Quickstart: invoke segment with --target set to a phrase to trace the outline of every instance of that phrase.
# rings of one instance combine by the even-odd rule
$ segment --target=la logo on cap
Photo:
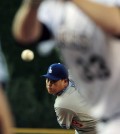
[[[52,73],[52,68],[50,67],[48,72],[51,73]]]

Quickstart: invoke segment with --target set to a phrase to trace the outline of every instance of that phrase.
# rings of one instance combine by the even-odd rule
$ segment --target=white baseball
[[[34,59],[34,55],[33,51],[32,51],[28,49],[24,50],[23,50],[21,54],[21,56],[22,60],[27,61],[32,61]]]

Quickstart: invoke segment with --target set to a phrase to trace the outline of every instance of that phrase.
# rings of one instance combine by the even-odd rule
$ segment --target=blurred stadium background
[[[56,50],[54,49],[49,53],[46,55],[40,55],[38,52],[38,45],[36,44],[35,43],[33,47],[29,48],[34,52],[35,56],[34,60],[30,62],[26,62],[21,59],[21,52],[28,47],[20,47],[19,45],[14,39],[12,35],[11,30],[13,18],[22,0],[12,0],[8,1],[2,0],[0,2],[0,18],[1,16],[0,23],[0,36],[2,44],[2,48],[6,58],[8,66],[10,77],[9,85],[8,86],[6,91],[10,104],[16,125],[16,128],[37,128],[42,129],[46,128],[51,129],[61,129],[56,120],[56,118],[53,106],[54,102],[54,96],[49,95],[46,90],[45,87],[45,83],[44,79],[41,79],[40,75],[44,74],[50,64],[56,62],[60,62],[59,56]],[[29,131],[25,132],[21,132],[17,130],[16,131],[17,134],[25,134]],[[48,134],[44,132],[40,132],[40,134]],[[53,131],[50,133],[50,131],[46,131],[50,134],[53,134]],[[66,134],[65,131],[62,133],[62,130],[60,134],[65,134]],[[57,130],[56,134],[59,134]],[[67,130],[67,134],[70,134],[68,132]],[[32,134],[30,131],[28,132]],[[36,133],[38,132],[34,132],[34,134]]]

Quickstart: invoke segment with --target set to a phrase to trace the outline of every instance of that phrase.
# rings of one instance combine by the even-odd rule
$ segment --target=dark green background
[[[59,126],[56,120],[55,112],[53,107],[54,103],[55,96],[49,95],[46,90],[45,87],[45,80],[39,76],[45,73],[46,73],[47,69],[50,64],[55,62],[59,62],[58,53],[54,49],[52,52],[49,56],[45,57],[41,57],[37,52],[36,50],[36,46],[31,47],[35,54],[35,59],[31,62],[25,62],[21,60],[21,53],[24,48],[20,47],[15,41],[11,33],[11,30],[13,18],[19,6],[20,6],[21,0],[0,0],[0,35],[2,44],[2,48],[6,58],[8,66],[10,77],[10,79],[9,84],[6,91],[10,104],[15,121],[16,125],[16,127],[39,128],[59,128]]]

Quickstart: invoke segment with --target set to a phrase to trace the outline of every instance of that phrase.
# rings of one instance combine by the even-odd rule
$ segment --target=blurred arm
[[[13,36],[19,41],[23,43],[29,43],[33,42],[39,38],[40,38],[42,30],[42,26],[40,22],[38,21],[37,16],[37,10],[41,1],[42,0],[24,0],[21,5],[14,18],[13,23],[12,29],[13,33]]]
[[[8,104],[7,99],[2,88],[2,86],[0,86],[0,132],[3,134],[13,134],[13,121],[10,109]]]
[[[113,7],[108,6],[98,3],[88,0],[72,0],[76,5],[92,19],[94,19],[92,20],[96,22],[94,23],[96,23],[106,31],[110,33],[110,34],[119,35],[120,35],[120,9],[117,7],[115,7],[111,6]]]

